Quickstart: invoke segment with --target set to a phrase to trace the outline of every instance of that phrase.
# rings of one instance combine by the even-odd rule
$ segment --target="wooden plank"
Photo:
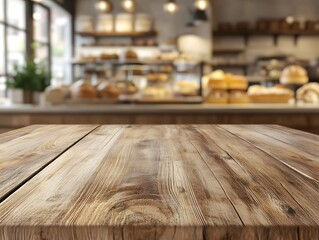
[[[21,128],[7,132],[0,135],[0,144],[7,142],[25,135],[30,133],[40,127],[40,125],[31,125],[23,128]]]
[[[318,239],[319,227],[319,195],[317,182],[310,180],[278,160],[278,156],[268,151],[269,137],[256,132],[254,126],[165,125],[161,126],[147,125],[125,126],[112,125],[99,127],[72,146],[0,204],[0,239],[67,239],[77,240],[88,239],[197,239],[201,240],[230,239],[248,240],[252,239],[295,240]],[[286,143],[288,137],[279,143],[287,145],[289,150],[295,143]],[[310,142],[312,137],[298,132],[304,138]],[[265,146],[255,146],[263,139]],[[304,165],[305,169],[310,172],[311,165]],[[310,157],[301,151],[300,156]],[[290,153],[285,157],[290,159]]]
[[[86,226],[87,235],[96,236],[96,230],[93,226],[103,226],[109,230],[104,230],[113,237],[117,233],[125,239],[137,239],[128,236],[144,236],[140,239],[177,239],[188,231],[189,239],[202,239],[203,226],[221,225],[242,226],[241,220],[216,179],[181,130],[171,126],[135,126],[131,127],[103,126],[94,131],[62,155],[47,168],[42,171],[3,203],[0,207],[0,231],[7,237],[3,239],[10,239],[12,232],[8,228],[22,225],[27,222],[29,227],[23,228],[21,235],[36,234],[50,234],[50,226],[70,226],[77,227]],[[176,226],[182,226],[178,233],[171,230]],[[65,236],[69,235],[72,228],[65,228]],[[113,233],[113,227],[123,227],[117,232]],[[151,226],[163,226],[155,230],[149,230]],[[35,229],[38,225],[42,226],[40,231]],[[181,135],[184,141],[177,141]]]
[[[0,134],[6,133],[10,131],[17,130],[14,128],[0,128]]]
[[[267,153],[290,168],[298,174],[300,174],[308,179],[312,183],[313,181],[319,184],[319,141],[310,140],[309,133],[308,136],[300,132],[293,131],[283,131],[279,132],[276,128],[270,129],[269,127],[255,126],[239,126],[223,125],[222,128],[243,139],[250,143],[257,148],[258,148]],[[311,138],[319,140],[319,136],[312,135]],[[298,137],[290,134],[294,132]]]
[[[51,126],[33,126],[0,135],[0,190],[0,202],[4,200],[11,193],[48,164],[74,144],[97,127],[89,125],[81,126],[59,126],[53,125]]]
[[[267,207],[265,211],[268,214],[274,214],[270,220],[273,224],[282,225],[288,225],[292,226],[298,224],[319,224],[319,207],[318,203],[319,199],[318,184],[314,181],[311,185],[308,180],[301,176],[269,154],[246,141],[236,135],[231,133],[220,127],[202,126],[197,131],[208,139],[215,139],[215,143],[221,148],[242,167],[251,180],[242,182],[244,186],[248,185],[248,189],[253,192],[255,196],[261,196],[257,201],[266,202],[259,207]],[[242,134],[247,134],[241,130]],[[240,206],[236,209],[240,211]],[[262,197],[263,192],[266,194]]]
[[[230,134],[225,133],[216,127],[204,125],[200,127],[193,126],[191,130],[193,135],[188,136],[211,170],[216,176],[225,190],[226,194],[235,207],[245,225],[261,225],[268,226],[275,225],[286,226],[295,225],[301,222],[312,223],[308,215],[280,185],[281,193],[268,181],[273,181],[267,175],[263,176],[264,172],[260,172],[260,169],[247,169],[243,163],[246,161],[254,167],[254,162],[265,159],[262,153],[251,154],[244,154],[249,146],[245,142],[235,138]],[[288,211],[291,207],[297,214]]]
[[[252,125],[248,128],[257,132],[275,139],[290,145],[299,151],[301,151],[307,154],[311,154],[314,156],[318,157],[319,147],[319,136],[317,135],[298,130],[285,127],[277,125]]]

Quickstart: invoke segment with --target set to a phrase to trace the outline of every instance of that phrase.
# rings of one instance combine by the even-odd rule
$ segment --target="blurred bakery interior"
[[[0,0],[0,131],[2,132],[32,124],[278,124],[319,134],[319,4],[317,0],[263,0],[255,1],[233,0],[46,0]]]

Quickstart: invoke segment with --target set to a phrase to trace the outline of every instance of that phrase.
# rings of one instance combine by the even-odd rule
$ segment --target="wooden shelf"
[[[242,53],[246,50],[244,49],[214,49],[213,52],[213,54],[220,55],[237,55]]]
[[[115,65],[167,65],[172,64],[172,61],[153,60],[115,60],[117,59],[111,60],[111,59],[109,60],[104,60],[88,61],[82,60],[84,61],[79,60],[75,60],[71,63],[74,65],[88,65],[93,64],[98,65],[107,63]]]
[[[157,36],[157,32],[156,31],[146,32],[101,32],[91,31],[89,32],[76,32],[77,35],[84,37],[104,38],[111,37],[122,37],[131,38],[148,37],[153,37]]]
[[[238,30],[230,31],[220,31],[218,30],[213,32],[213,36],[218,37],[244,37],[245,39],[245,43],[247,46],[249,37],[258,36],[269,36],[273,37],[274,41],[274,44],[277,45],[279,36],[291,36],[293,37],[296,45],[300,36],[319,36],[319,31],[302,30],[272,31],[260,31],[256,30],[236,31]]]
[[[100,44],[84,44],[80,47],[93,48],[157,48],[160,46],[156,45],[149,46],[147,45],[148,46],[136,45],[116,45]]]

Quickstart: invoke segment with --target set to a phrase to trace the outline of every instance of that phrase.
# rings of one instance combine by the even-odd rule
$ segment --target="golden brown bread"
[[[72,85],[71,90],[71,97],[74,99],[93,99],[97,98],[97,92],[96,88],[92,85],[90,81],[85,81],[85,80],[83,81],[78,81]]]
[[[298,89],[297,93],[297,97],[298,101],[305,103],[319,104],[319,83],[318,83],[312,82],[314,83],[309,83]]]
[[[113,99],[118,99],[121,93],[119,89],[114,83],[104,82],[105,83],[101,83],[98,88],[98,94],[100,98]]]
[[[228,102],[228,96],[229,98],[227,91],[223,90],[212,90],[210,94],[208,96],[205,101],[206,103],[215,104],[227,104]]]
[[[290,90],[281,86],[268,88],[263,86],[258,85],[254,85],[254,86],[249,87],[248,92],[251,102],[256,103],[288,103],[290,100],[294,95],[293,91]]]
[[[284,69],[281,75],[280,82],[282,84],[293,84],[302,85],[308,83],[309,80],[307,71],[302,67],[297,65],[293,65]]]

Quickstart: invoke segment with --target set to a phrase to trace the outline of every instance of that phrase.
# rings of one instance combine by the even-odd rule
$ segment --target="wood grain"
[[[51,126],[32,126],[0,135],[0,203],[13,189],[17,188],[45,166],[79,140],[96,128],[98,126],[57,126],[53,125]]]
[[[285,239],[294,240],[319,239],[319,186],[317,181],[318,161],[316,136],[276,126],[202,125],[146,125],[124,126],[115,125],[98,127],[76,143],[9,196],[0,205],[0,239],[70,239],[74,240],[95,239],[198,239],[202,240],[229,239],[269,239],[274,240]],[[20,131],[20,138],[11,141],[22,141],[24,136],[40,134],[43,127],[39,127],[24,135]],[[59,127],[69,134],[74,131],[69,125],[67,130],[60,126],[52,126],[57,132]],[[299,142],[296,138],[302,139],[304,143]]]

